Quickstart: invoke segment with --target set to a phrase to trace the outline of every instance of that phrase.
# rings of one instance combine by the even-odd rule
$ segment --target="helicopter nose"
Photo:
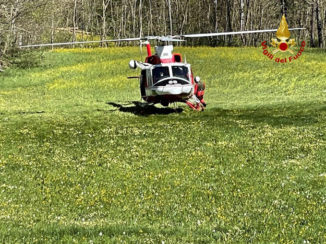
[[[131,69],[136,69],[137,67],[136,61],[135,60],[131,60],[129,63],[130,70]]]

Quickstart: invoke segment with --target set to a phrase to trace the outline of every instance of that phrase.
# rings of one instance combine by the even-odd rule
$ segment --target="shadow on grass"
[[[250,121],[254,124],[268,124],[272,126],[278,127],[287,126],[305,126],[315,124],[320,122],[320,118],[326,116],[326,106],[290,106],[285,108],[275,107],[265,107],[258,109],[245,109],[229,110],[214,108],[210,110],[207,114],[207,116],[216,115],[227,118],[231,118],[234,120],[241,120]]]
[[[184,110],[181,108],[158,108],[153,105],[147,104],[148,103],[143,103],[136,101],[132,101],[133,106],[129,106],[128,104],[122,104],[111,102],[107,102],[107,104],[116,108],[118,108],[118,110],[122,112],[131,113],[140,116],[147,116],[156,114],[157,115],[165,115],[175,113],[180,113]]]
[[[173,236],[180,238],[190,236],[184,228],[177,227],[171,228],[155,228],[147,226],[132,226],[124,225],[90,226],[70,225],[50,224],[45,227],[38,223],[32,230],[28,230],[20,228],[14,227],[9,231],[5,233],[0,233],[4,235],[0,237],[0,240],[9,242],[16,237],[20,238],[24,237],[27,240],[33,240],[38,237],[40,240],[45,239],[49,240],[62,241],[69,240],[70,238],[83,239],[107,240],[114,237],[123,237],[127,239],[131,237],[142,240],[144,236],[150,236],[153,238],[162,238],[162,235],[166,237]],[[209,230],[199,229],[191,233],[193,238],[198,237],[207,236],[206,241],[209,242],[216,240],[221,240],[222,234],[227,233],[227,229],[221,228],[215,228],[218,230],[211,237],[207,237],[211,234]]]

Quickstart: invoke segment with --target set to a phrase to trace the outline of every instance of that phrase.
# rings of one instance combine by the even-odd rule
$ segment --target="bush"
[[[10,64],[17,67],[22,68],[30,68],[39,66],[43,57],[43,53],[39,51],[34,51],[26,50],[14,49],[16,50],[12,50],[8,53],[7,58]]]

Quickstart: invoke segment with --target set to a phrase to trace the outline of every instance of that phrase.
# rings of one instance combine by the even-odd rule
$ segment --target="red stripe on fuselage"
[[[172,58],[168,59],[160,59],[161,63],[173,63],[174,61],[174,59]]]

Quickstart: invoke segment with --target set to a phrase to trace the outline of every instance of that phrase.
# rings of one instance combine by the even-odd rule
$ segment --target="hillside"
[[[131,101],[140,101],[139,82],[125,77],[138,75],[138,71],[130,70],[128,64],[130,59],[140,59],[139,48],[123,47],[103,49],[62,49],[46,53],[41,67],[25,70],[12,68],[0,75],[0,242],[82,242],[86,243],[116,241],[155,243],[228,242],[286,242],[322,243],[326,241],[326,122],[326,65],[325,52],[309,49],[297,60],[292,63],[281,64],[271,61],[263,55],[261,48],[176,48],[192,65],[195,75],[199,75],[206,83],[207,110],[195,113],[181,103],[165,108],[158,105],[156,109],[138,110]]]

